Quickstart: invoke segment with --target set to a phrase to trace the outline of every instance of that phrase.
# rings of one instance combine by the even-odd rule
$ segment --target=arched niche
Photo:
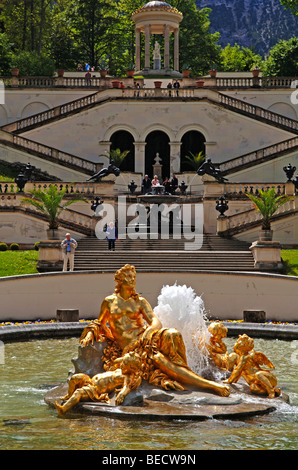
[[[164,180],[167,176],[170,177],[170,140],[168,135],[164,132],[159,130],[155,130],[150,132],[146,137],[145,158],[145,174],[148,174],[151,179],[154,175],[153,174],[153,167],[157,153],[158,153],[161,160],[162,168],[162,177]]]
[[[112,134],[110,138],[111,146],[111,150],[115,150],[119,148],[121,152],[129,150],[129,153],[123,161],[120,167],[121,171],[126,171],[135,172],[135,152],[134,139],[133,135],[129,132],[125,130],[118,130]]]
[[[185,157],[192,154],[196,155],[201,152],[205,155],[205,147],[206,139],[204,135],[200,132],[195,130],[190,130],[184,134],[181,140],[181,172],[186,171],[194,171],[194,169]]]

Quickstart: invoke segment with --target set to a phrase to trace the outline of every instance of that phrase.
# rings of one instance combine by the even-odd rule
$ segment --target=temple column
[[[176,28],[174,32],[174,69],[175,71],[179,71],[179,28]]]
[[[164,38],[164,69],[166,69],[166,70],[170,68],[170,29],[169,25],[165,25]]]
[[[135,170],[133,170],[137,173],[141,173],[143,176],[145,173],[145,152],[146,142],[134,142],[135,150]]]
[[[135,59],[135,70],[137,71],[141,70],[141,34],[140,29],[136,29],[136,40]]]
[[[145,30],[145,69],[150,69],[150,25],[146,25]]]
[[[181,142],[171,142],[169,143],[170,147],[170,173],[179,173],[180,171],[180,154]]]

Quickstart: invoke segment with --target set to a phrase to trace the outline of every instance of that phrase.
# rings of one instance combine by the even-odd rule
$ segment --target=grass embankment
[[[284,265],[284,274],[294,276],[298,276],[298,250],[282,250],[281,255]]]
[[[38,251],[32,250],[30,251],[8,251],[0,252],[0,277],[13,276],[17,275],[32,274],[37,273]]]
[[[0,277],[19,275],[38,273],[37,269],[38,255],[38,251],[32,250],[30,251],[10,251],[0,252]],[[284,265],[284,270],[283,274],[294,276],[298,276],[298,250],[282,250],[281,254]]]

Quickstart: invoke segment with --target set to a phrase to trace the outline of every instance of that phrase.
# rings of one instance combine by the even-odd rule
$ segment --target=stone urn
[[[253,78],[254,77],[258,77],[260,73],[260,71],[258,67],[255,67],[252,71]]]
[[[17,68],[13,68],[11,71],[11,75],[14,76],[18,76],[19,74],[19,69]]]
[[[59,69],[57,69],[57,73],[58,77],[63,77],[64,75],[65,70],[61,68]]]
[[[197,82],[196,80],[196,85],[198,88],[202,88],[204,85],[204,80],[198,80]]]
[[[50,240],[57,240],[61,239],[59,237],[59,230],[57,229],[49,229],[46,231],[47,235],[47,239]]]
[[[190,72],[190,70],[186,69],[182,70],[183,79],[184,78],[189,78]]]
[[[155,88],[161,88],[162,82],[163,81],[154,81]]]
[[[112,83],[112,87],[115,88],[120,88],[120,81],[118,80],[113,80]]]
[[[101,78],[105,78],[107,74],[107,70],[103,69],[102,69],[98,72],[100,72],[100,76]]]
[[[210,72],[209,73],[212,78],[215,78],[217,74],[217,70],[213,69],[208,71]]]

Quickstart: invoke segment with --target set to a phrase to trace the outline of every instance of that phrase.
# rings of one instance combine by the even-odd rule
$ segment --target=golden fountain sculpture
[[[231,376],[223,382],[229,384],[237,382],[242,376],[250,387],[251,392],[255,394],[267,395],[269,399],[281,395],[281,390],[277,386],[277,380],[274,374],[270,370],[260,367],[264,365],[270,369],[274,369],[273,365],[266,355],[261,352],[254,351],[254,340],[245,334],[239,336],[234,346],[234,353],[228,354],[226,346],[222,340],[227,334],[227,328],[220,322],[212,322],[208,327],[211,337],[207,347],[209,354],[216,366],[223,370],[232,371]]]
[[[115,273],[116,288],[113,294],[105,298],[102,303],[98,320],[91,321],[81,335],[80,344],[83,348],[95,342],[107,343],[102,356],[104,373],[95,374],[92,378],[82,373],[73,374],[69,382],[67,395],[60,399],[64,404],[54,403],[60,416],[82,401],[110,402],[109,394],[116,392],[115,404],[120,405],[131,390],[137,389],[143,380],[155,386],[178,391],[189,390],[205,390],[227,398],[230,394],[229,383],[235,382],[242,376],[249,384],[252,392],[267,392],[269,398],[279,394],[280,390],[275,388],[277,383],[275,376],[270,372],[259,368],[262,363],[272,368],[273,366],[264,354],[254,352],[252,339],[245,335],[240,336],[234,347],[234,353],[228,354],[227,349],[222,340],[227,334],[227,329],[219,322],[210,323],[209,330],[211,337],[207,345],[210,358],[219,369],[232,371],[231,376],[222,384],[202,378],[191,370],[187,363],[185,345],[181,333],[173,328],[164,328],[146,299],[136,293],[136,267],[127,264]]]
[[[82,377],[83,374],[74,374],[69,384],[69,393],[62,400],[68,399],[66,403],[61,406],[56,402],[56,407],[59,413],[69,410],[77,403],[82,400],[107,401],[106,394],[114,390],[122,384],[121,390],[116,398],[116,403],[120,404],[121,400],[128,393],[128,389],[137,388],[142,380],[146,380],[151,384],[162,387],[167,390],[172,389],[181,391],[189,388],[198,389],[205,389],[223,396],[229,396],[230,392],[229,386],[207,380],[196,374],[188,367],[184,342],[181,333],[175,329],[163,328],[160,321],[153,312],[152,308],[146,299],[137,294],[135,290],[136,280],[136,272],[135,267],[127,264],[116,272],[115,277],[116,287],[113,294],[105,298],[102,303],[98,320],[92,321],[84,330],[80,339],[81,346],[85,347],[95,342],[108,342],[103,354],[104,369],[107,373],[98,374],[91,379],[87,376]],[[128,353],[136,360],[140,360],[140,377],[125,381],[123,376],[128,375],[130,378],[135,375],[131,365],[132,361],[126,361],[126,367],[122,368]]]

